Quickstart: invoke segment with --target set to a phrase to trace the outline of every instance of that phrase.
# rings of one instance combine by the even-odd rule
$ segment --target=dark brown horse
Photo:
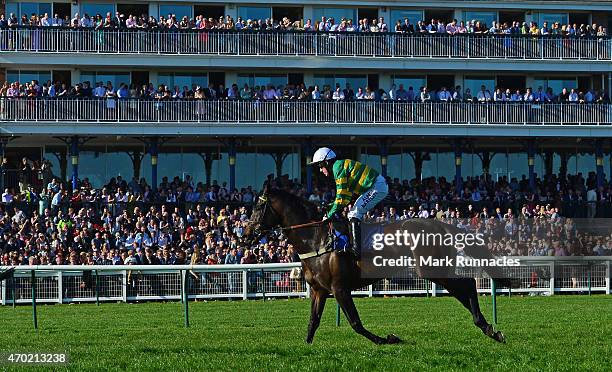
[[[385,337],[379,337],[364,328],[352,298],[351,291],[367,286],[384,278],[371,278],[362,262],[355,260],[353,255],[341,252],[331,252],[325,249],[329,238],[328,227],[318,224],[296,229],[289,229],[285,231],[287,239],[301,256],[305,280],[310,284],[311,308],[311,315],[306,342],[310,344],[319,325],[328,294],[333,294],[353,329],[376,344],[387,344],[401,342],[397,336],[390,334]],[[313,204],[299,197],[282,190],[270,189],[265,185],[261,196],[254,207],[250,222],[245,231],[245,239],[252,241],[277,228],[293,226],[320,220],[321,216]],[[504,342],[504,335],[487,322],[480,310],[474,278],[453,277],[448,268],[434,268],[417,266],[416,270],[420,277],[428,279],[447,289],[449,293],[460,301],[472,314],[474,323],[483,333],[499,342]],[[458,228],[439,222],[414,219],[404,223],[387,225],[384,231],[393,231],[400,227],[414,231],[419,231],[426,228],[428,232],[453,233],[459,232]],[[425,255],[442,258],[448,256],[456,257],[456,248],[439,245],[419,247],[413,251],[414,258]],[[481,252],[465,252],[474,257],[493,257],[485,250]],[[491,277],[501,278],[500,272],[490,272]],[[405,247],[391,247],[391,250],[407,249]],[[500,280],[500,285],[507,285]]]

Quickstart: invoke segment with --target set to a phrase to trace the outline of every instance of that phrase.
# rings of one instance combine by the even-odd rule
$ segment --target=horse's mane
[[[274,195],[280,197],[289,204],[292,209],[296,210],[300,209],[305,211],[309,220],[317,220],[321,218],[321,215],[318,210],[315,204],[305,199],[287,191],[280,189],[274,188],[269,191],[270,195]]]

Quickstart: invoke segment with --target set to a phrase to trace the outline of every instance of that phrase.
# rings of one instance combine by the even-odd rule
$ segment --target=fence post
[[[95,289],[96,301],[96,305],[99,306],[99,277],[98,270],[95,270]]]
[[[608,260],[607,262],[606,260],[607,266],[607,271],[608,275],[606,277],[606,294],[612,294],[612,290],[611,292],[612,286],[612,265],[610,265],[610,261],[611,263],[612,261]]]
[[[183,279],[182,281],[183,283],[184,308],[184,323],[186,328],[189,328],[189,320],[188,299],[188,288],[189,274],[189,270],[181,270],[181,275]]]
[[[58,273],[58,303],[61,304],[63,303],[63,292],[64,294],[63,287],[63,271],[59,270]]]
[[[38,327],[37,317],[36,298],[36,279],[35,270],[31,270],[31,278],[32,300],[32,312],[34,327],[37,331]]]
[[[0,280],[0,284],[1,298],[1,305],[6,305],[7,292],[6,289],[6,283],[7,283],[9,279],[1,281]]]
[[[435,282],[431,281],[431,287],[432,297],[436,297],[437,287]]]
[[[246,300],[248,297],[248,281],[247,283],[248,277],[248,269],[244,269],[242,272],[242,280],[243,284],[242,286],[243,296],[243,300]]]
[[[550,295],[554,295],[555,289],[555,262],[553,261],[551,261],[550,266],[550,281],[549,285]]]
[[[122,292],[123,302],[126,303],[127,303],[127,285],[128,287],[127,278],[127,270],[123,270],[123,281]]]
[[[606,288],[606,294],[612,294],[612,290],[611,292],[612,286],[612,269],[611,260],[608,260],[607,263],[607,269]]]
[[[496,295],[497,291],[495,279],[491,278],[490,277],[491,285],[492,304],[493,310],[492,308],[493,314],[493,324],[497,325],[497,308]]]
[[[368,287],[368,297],[373,297],[373,284],[370,284]]]

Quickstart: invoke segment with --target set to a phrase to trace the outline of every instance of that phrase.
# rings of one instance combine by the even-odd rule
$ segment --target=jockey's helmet
[[[312,162],[308,165],[313,165],[329,160],[334,159],[336,158],[336,154],[331,149],[326,147],[322,147],[317,150],[316,151],[313,156]]]

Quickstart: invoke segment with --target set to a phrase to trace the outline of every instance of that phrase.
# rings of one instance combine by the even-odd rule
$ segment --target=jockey
[[[325,221],[341,210],[344,206],[349,204],[354,196],[358,197],[348,213],[348,218],[351,223],[352,247],[354,253],[359,259],[361,251],[361,230],[360,223],[364,215],[386,197],[388,193],[388,186],[384,177],[370,167],[357,161],[348,159],[342,160],[337,160],[336,155],[332,150],[326,147],[321,147],[314,153],[311,165],[317,165],[325,177],[334,177],[336,186],[336,198],[323,219]]]

